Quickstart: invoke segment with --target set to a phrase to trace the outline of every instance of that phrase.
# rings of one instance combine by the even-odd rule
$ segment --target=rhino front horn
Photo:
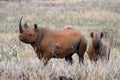
[[[19,32],[22,33],[24,32],[21,22],[23,17],[21,17],[19,24]]]

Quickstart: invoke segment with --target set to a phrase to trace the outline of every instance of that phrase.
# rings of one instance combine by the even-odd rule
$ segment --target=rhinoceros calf
[[[110,47],[109,42],[108,42],[103,39],[104,35],[101,31],[100,37],[99,35],[92,32],[91,31],[90,36],[92,40],[90,46],[88,48],[88,55],[90,60],[93,61],[97,61],[98,59],[105,60],[109,60],[110,51]]]

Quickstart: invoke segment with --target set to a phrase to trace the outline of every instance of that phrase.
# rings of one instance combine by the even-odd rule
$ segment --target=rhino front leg
[[[43,61],[44,65],[46,65],[48,61],[52,58],[52,54],[50,53],[43,53]]]

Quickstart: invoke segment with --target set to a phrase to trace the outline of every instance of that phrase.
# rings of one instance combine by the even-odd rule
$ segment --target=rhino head
[[[22,42],[30,44],[36,42],[37,38],[37,34],[38,28],[37,24],[34,24],[34,26],[31,26],[31,27],[26,24],[28,23],[25,23],[22,27],[22,22],[21,24],[22,20],[22,16],[19,23],[19,31],[20,33],[19,38],[21,42],[22,40]]]

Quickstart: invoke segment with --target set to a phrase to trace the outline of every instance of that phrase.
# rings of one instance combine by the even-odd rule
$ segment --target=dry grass
[[[23,1],[23,0],[13,2],[9,0],[9,2],[0,1],[0,80],[53,80],[58,76],[64,76],[73,78],[73,80],[120,80],[120,49],[119,51],[120,45],[120,1],[118,0],[115,1],[111,0],[78,0],[47,0],[43,1],[43,0],[38,1],[38,0]],[[87,53],[85,53],[85,64],[81,66],[78,62],[78,58],[76,54],[73,57],[74,61],[73,65],[69,65],[64,59],[52,59],[50,60],[48,65],[43,67],[43,63],[39,60],[38,59],[31,46],[20,42],[18,39],[18,23],[21,16],[24,16],[24,20],[23,23],[27,21],[29,25],[34,25],[32,24],[36,23],[40,26],[42,26],[49,27],[54,29],[59,28],[61,29],[65,26],[72,26],[77,29],[81,31],[87,39],[88,41],[88,46],[90,41],[89,33],[92,31],[97,32],[101,32],[101,31],[105,33],[105,38],[109,40],[110,40],[112,47],[111,45],[111,50],[110,61],[108,62],[102,62],[100,61],[96,64],[93,63],[91,64],[88,58]]]

